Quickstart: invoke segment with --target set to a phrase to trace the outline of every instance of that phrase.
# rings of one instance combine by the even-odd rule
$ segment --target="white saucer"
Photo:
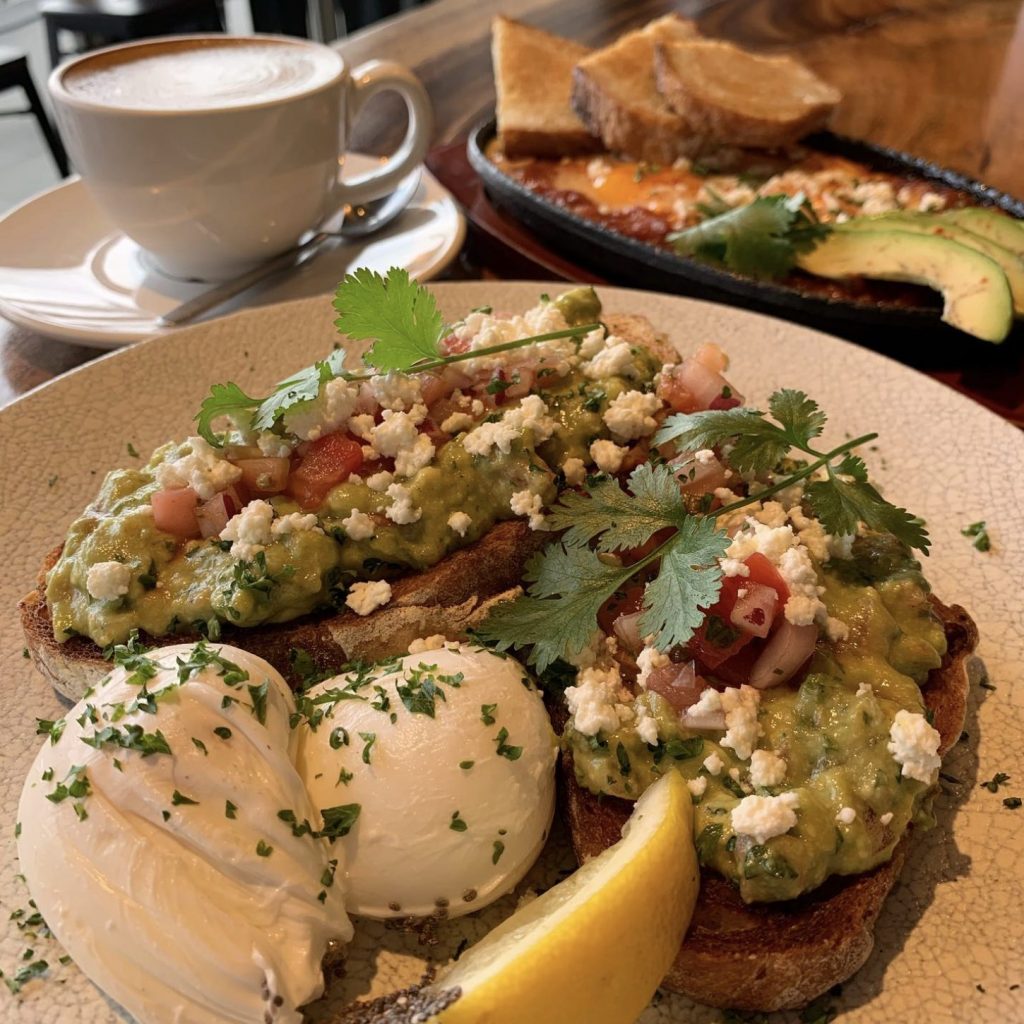
[[[210,284],[174,280],[151,268],[137,245],[117,230],[97,207],[80,179],[75,177],[20,204],[0,220],[0,316],[40,334],[97,348],[115,348],[168,330],[158,326],[157,317],[209,288]],[[421,280],[433,278],[455,257],[465,237],[465,221],[452,195],[425,169],[419,189],[406,211],[388,227],[367,239],[337,242],[297,269],[256,287],[253,294],[242,294],[206,316],[209,320],[246,306],[262,305],[331,292],[348,270],[361,265],[382,272],[399,265]],[[373,168],[378,158],[349,153],[343,161],[352,176]]]

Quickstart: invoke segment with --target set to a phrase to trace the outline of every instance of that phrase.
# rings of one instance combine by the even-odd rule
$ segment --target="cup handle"
[[[424,159],[432,134],[433,118],[430,100],[421,82],[405,67],[395,62],[373,60],[358,66],[352,72],[345,109],[345,137],[347,143],[351,128],[365,104],[373,96],[384,91],[395,91],[404,100],[408,113],[408,126],[402,143],[383,166],[349,181],[337,180],[333,192],[336,205],[358,205],[387,194],[395,189],[401,180]]]

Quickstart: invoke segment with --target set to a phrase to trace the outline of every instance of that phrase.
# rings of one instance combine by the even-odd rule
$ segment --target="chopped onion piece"
[[[749,684],[757,689],[767,689],[787,681],[797,672],[813,653],[818,637],[818,628],[815,624],[797,626],[784,619],[751,669]]]

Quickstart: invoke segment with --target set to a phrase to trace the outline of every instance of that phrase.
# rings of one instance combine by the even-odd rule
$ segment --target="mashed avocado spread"
[[[750,781],[749,764],[711,734],[680,728],[678,717],[659,694],[645,691],[637,699],[658,722],[659,741],[654,747],[642,742],[633,727],[589,738],[570,728],[567,734],[579,783],[596,792],[634,799],[663,772],[674,769],[690,780],[705,779],[703,792],[695,798],[695,834],[700,861],[736,882],[745,901],[788,900],[821,884],[829,875],[861,873],[887,860],[909,823],[928,824],[929,785],[903,775],[887,747],[894,717],[898,711],[923,712],[920,684],[940,663],[946,648],[945,634],[928,601],[928,588],[917,563],[897,540],[880,534],[856,540],[852,558],[818,567],[828,611],[848,624],[849,636],[835,642],[822,639],[799,686],[785,685],[760,692],[758,721],[763,731],[758,746],[784,754],[787,766],[783,785],[754,787]],[[800,811],[794,828],[761,844],[733,830],[730,814],[742,798],[753,793],[767,795],[796,792]]]
[[[217,538],[182,540],[155,528],[151,504],[161,466],[190,453],[189,443],[165,445],[142,468],[115,470],[107,476],[94,503],[70,526],[59,560],[48,575],[46,596],[58,640],[81,634],[101,645],[124,641],[135,627],[155,636],[178,632],[217,632],[220,622],[246,627],[287,621],[316,611],[344,608],[346,589],[355,581],[386,578],[430,568],[454,550],[477,541],[494,525],[515,515],[510,503],[516,492],[529,491],[550,506],[563,479],[558,471],[567,456],[593,463],[588,453],[591,442],[611,436],[602,416],[614,398],[627,391],[650,391],[657,364],[645,350],[633,346],[629,377],[584,375],[582,360],[563,373],[538,374],[532,391],[546,403],[555,430],[539,443],[527,426],[505,453],[496,448],[486,455],[472,454],[465,447],[466,429],[438,447],[435,458],[402,482],[413,506],[423,511],[415,522],[396,523],[384,514],[391,499],[362,480],[342,483],[330,490],[315,512],[320,529],[288,533],[265,545],[258,562],[231,554],[231,543]],[[126,594],[104,600],[89,593],[89,568],[113,561],[132,569]],[[593,322],[601,311],[592,289],[577,289],[553,301],[562,325]],[[343,522],[355,509],[374,518],[373,535],[359,539],[348,535]],[[510,401],[489,407],[475,417],[474,427],[499,418],[518,403]],[[282,494],[268,498],[277,518],[300,510],[294,499]],[[470,521],[462,534],[448,525],[452,513],[464,513]]]

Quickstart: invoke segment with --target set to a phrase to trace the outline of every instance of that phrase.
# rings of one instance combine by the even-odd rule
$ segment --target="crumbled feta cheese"
[[[667,666],[670,662],[669,656],[646,644],[637,657],[637,665],[639,670],[637,678],[637,684],[640,689],[647,689],[648,681],[652,673],[657,669]]]
[[[764,750],[754,750],[751,756],[750,781],[756,787],[769,787],[781,784],[785,778],[787,767],[786,761],[774,751]]]
[[[131,577],[131,570],[129,566],[115,561],[98,562],[89,567],[86,580],[87,590],[93,598],[104,601],[113,600],[128,593]]]
[[[353,509],[347,517],[341,520],[341,525],[345,532],[347,537],[354,541],[366,540],[374,535],[376,528],[375,523],[371,516],[358,509]]]
[[[887,826],[892,820],[894,816],[892,812],[887,812],[880,816],[880,822],[883,826]]]
[[[556,421],[548,415],[548,407],[539,396],[530,394],[526,396],[517,407],[510,409],[504,414],[503,421],[521,430],[528,430],[532,432],[534,444],[538,444],[550,438],[556,427]]]
[[[361,451],[364,461],[368,462],[379,461],[380,457],[380,453],[374,448],[372,444],[362,446]]]
[[[844,807],[837,813],[836,818],[837,823],[848,825],[852,824],[856,820],[857,814],[854,808],[846,806]]]
[[[419,379],[397,371],[393,371],[372,377],[368,383],[371,392],[381,406],[385,409],[403,411],[421,402],[422,398],[421,384]]]
[[[337,430],[346,424],[356,407],[359,395],[359,384],[339,378],[334,378],[321,386],[318,396],[310,403],[303,403],[285,411],[283,418],[286,430],[300,438],[311,441]]]
[[[597,440],[592,443],[589,450],[591,458],[600,470],[606,473],[613,474],[619,471],[628,449],[608,440]]]
[[[365,616],[385,605],[391,600],[392,592],[390,584],[386,581],[372,581],[368,582],[358,582],[351,585],[346,600],[346,605],[358,615]]]
[[[687,786],[692,795],[699,799],[704,795],[707,787],[707,778],[704,776],[700,776],[687,782]]]
[[[849,628],[846,623],[839,619],[831,616],[827,616],[825,624],[825,631],[829,640],[833,642],[837,642],[848,639],[849,634]]]
[[[722,558],[720,564],[723,576],[730,577],[748,577],[750,573],[750,569],[745,562],[730,558]]]
[[[380,455],[394,458],[415,445],[419,436],[417,428],[419,421],[409,413],[384,410],[382,422],[372,430],[372,445]]]
[[[440,649],[444,649],[447,643],[447,638],[442,634],[436,634],[428,637],[415,639],[409,644],[408,651],[409,654],[417,654]]]
[[[471,405],[471,412],[474,417],[478,417],[484,414],[485,406],[481,399],[473,399]]]
[[[852,558],[852,546],[856,538],[856,534],[849,534],[845,535],[829,535],[829,549],[830,557],[835,559],[848,560]]]
[[[514,515],[529,517],[529,526],[531,530],[540,530],[546,521],[542,511],[543,503],[541,496],[528,490],[520,490],[512,494],[510,501],[510,507]]]
[[[473,418],[470,414],[462,412],[453,412],[441,423],[440,427],[443,432],[453,435],[470,429],[474,422]]]
[[[286,457],[290,455],[294,446],[287,440],[266,429],[259,434],[256,443],[262,455],[268,457]]]
[[[718,713],[722,711],[723,706],[720,692],[711,687],[706,687],[701,693],[697,701],[687,709],[687,715],[695,716]]]
[[[291,534],[308,531],[323,532],[319,525],[319,521],[316,515],[311,513],[306,514],[296,512],[285,515],[271,522],[271,533],[273,537],[285,536]]]
[[[929,784],[934,783],[936,773],[941,763],[938,753],[941,736],[926,720],[922,714],[909,712],[901,709],[896,714],[890,730],[890,741],[887,746],[897,763],[902,764],[902,775]]]
[[[643,742],[651,746],[655,746],[658,742],[658,728],[656,719],[650,715],[646,708],[642,706],[638,709],[637,718],[634,727],[638,735]]]
[[[374,431],[376,424],[374,416],[370,414],[364,413],[352,417],[349,421],[348,428],[349,432],[365,441],[372,441]]]
[[[395,457],[395,472],[397,476],[408,478],[413,476],[421,469],[430,464],[435,454],[435,446],[426,434],[418,434],[414,444],[410,447],[403,448]]]
[[[605,340],[605,347],[583,366],[583,374],[590,379],[600,379],[615,376],[621,376],[632,380],[639,376],[639,371],[633,360],[633,355],[629,343],[611,335]]]
[[[399,525],[418,522],[422,515],[422,509],[414,506],[408,489],[401,484],[393,483],[387,489],[387,496],[392,499],[392,504],[388,506],[385,513],[388,518]]]
[[[464,538],[467,531],[472,522],[471,517],[466,513],[462,511],[455,511],[447,518],[447,526]]]
[[[777,563],[778,568],[790,591],[790,597],[786,604],[784,611],[787,621],[795,625],[807,625],[828,615],[820,598],[823,588],[819,585],[817,573],[806,549],[798,545],[783,552]]]
[[[565,689],[565,697],[568,709],[573,718],[573,727],[584,736],[595,736],[601,731],[612,732],[633,716],[633,710],[623,701],[628,699],[628,694],[622,690],[621,677],[617,666],[613,665],[605,669],[593,666],[582,669],[578,674],[576,684]]]
[[[702,765],[708,771],[711,776],[717,777],[722,772],[725,763],[717,752],[713,752],[703,760]]]
[[[274,514],[273,508],[266,500],[258,499],[251,502],[229,520],[220,534],[220,539],[233,541],[230,551],[232,557],[244,561],[252,560],[256,554],[264,550],[272,541],[271,525]]]
[[[732,827],[737,834],[750,836],[759,844],[764,844],[769,839],[787,832],[797,824],[795,809],[799,806],[799,794],[792,791],[775,796],[746,795],[732,811],[731,816]]]
[[[394,476],[391,472],[385,471],[381,471],[366,478],[365,483],[372,490],[379,492],[386,492],[394,480]]]
[[[579,356],[584,359],[590,359],[603,349],[605,345],[605,329],[599,326],[586,334],[579,346],[578,351]]]
[[[520,436],[520,430],[503,419],[498,421],[481,423],[467,434],[463,440],[463,446],[470,455],[489,456],[494,448],[504,454],[508,454],[514,441]]]
[[[856,692],[856,696],[860,697],[865,696],[873,696],[873,687],[871,683],[864,682],[860,683]]]
[[[577,486],[582,485],[586,477],[585,464],[581,458],[570,457],[565,459],[561,466],[566,483],[570,486]]]
[[[614,436],[626,440],[634,440],[652,433],[657,427],[657,421],[653,415],[661,406],[661,401],[655,394],[632,390],[620,394],[610,403],[602,417]]]
[[[760,701],[760,691],[744,683],[740,688],[728,687],[720,693],[721,706],[725,713],[726,732],[721,742],[722,746],[732,749],[742,761],[750,757],[762,730],[758,720],[758,713]]]
[[[774,528],[779,528],[785,526],[787,519],[786,511],[780,503],[776,501],[765,501],[754,514],[754,518],[764,525]]]
[[[186,441],[190,451],[171,461],[160,463],[155,470],[156,481],[162,489],[193,488],[200,499],[205,501],[235,483],[242,475],[241,469],[224,459],[219,452],[201,437],[193,436]]]

